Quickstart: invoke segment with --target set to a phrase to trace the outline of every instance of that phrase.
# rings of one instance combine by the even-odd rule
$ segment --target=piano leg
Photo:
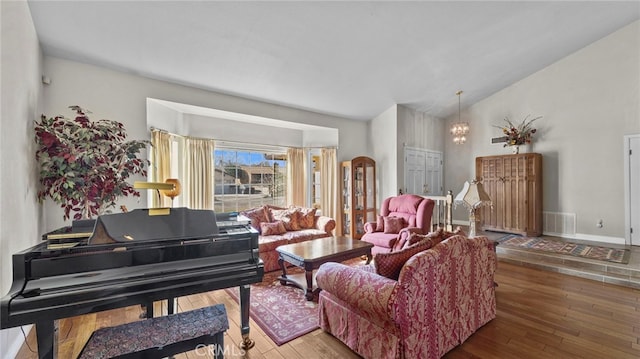
[[[141,305],[141,307],[143,311],[140,315],[139,317],[140,319],[149,318],[153,318],[154,316],[154,302],[150,302],[143,305]],[[167,299],[167,314],[174,314],[175,308],[175,298],[171,298]],[[161,313],[159,313],[159,316],[164,315]]]
[[[152,302],[148,302],[150,303],[146,303],[145,308],[146,306],[146,318],[149,319],[154,317],[154,303]]]
[[[240,298],[241,328],[242,342],[240,345],[241,348],[247,350],[252,348],[255,344],[254,340],[250,339],[249,334],[250,330],[249,325],[250,297],[250,285],[244,285],[240,287]]]
[[[36,331],[38,350],[38,355],[40,359],[53,359],[57,356],[54,349],[54,340],[58,338],[54,334],[54,321],[52,320],[50,321],[46,321],[36,322]]]
[[[174,314],[175,309],[174,308],[175,298],[168,298],[167,301],[167,315]]]

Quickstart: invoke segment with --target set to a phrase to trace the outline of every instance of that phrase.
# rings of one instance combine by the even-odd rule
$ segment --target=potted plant
[[[494,126],[501,129],[505,136],[505,143],[503,147],[512,146],[514,155],[515,154],[519,153],[519,146],[521,145],[530,144],[532,140],[532,135],[536,133],[536,129],[532,127],[533,122],[541,118],[541,116],[529,120],[527,115],[524,120],[517,126],[512,123],[508,118],[504,118],[505,125],[501,126]]]
[[[74,219],[91,218],[103,213],[109,208],[114,207],[119,196],[141,196],[126,180],[132,175],[139,174],[146,177],[145,167],[149,161],[138,158],[139,152],[146,148],[150,141],[140,140],[126,141],[126,132],[122,123],[116,121],[103,119],[98,121],[91,121],[88,116],[90,112],[78,106],[69,106],[77,114],[73,120],[60,115],[49,119],[44,114],[35,124],[35,140],[37,144],[36,156],[39,166],[40,182],[42,186],[38,193],[38,200],[43,201],[47,196],[63,208],[65,220],[70,218],[72,211]]]

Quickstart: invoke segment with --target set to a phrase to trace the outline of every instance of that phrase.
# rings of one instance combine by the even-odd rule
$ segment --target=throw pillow
[[[263,222],[270,222],[269,218],[269,214],[264,206],[256,208],[247,210],[240,213],[240,214],[245,216],[251,220],[251,226],[256,229],[261,234],[261,228],[260,224]]]
[[[299,213],[300,212],[299,222],[300,229],[310,229],[315,228],[315,222],[316,208],[298,208]]]
[[[435,232],[431,232],[425,235],[417,233],[412,233],[406,243],[404,247],[408,247],[423,240],[424,239],[433,238],[435,242],[439,242],[443,240],[444,240],[444,232],[442,228],[438,228]]]
[[[267,215],[271,216],[271,212],[273,210],[284,210],[288,208],[276,206],[271,204],[265,204],[264,206],[267,212]],[[274,222],[275,220],[271,217],[269,218],[269,222]]]
[[[286,233],[286,230],[284,225],[282,221],[277,221],[275,222],[263,222],[260,224],[261,228],[261,231],[262,235],[266,236],[271,235],[280,235]]]
[[[378,215],[376,225],[375,232],[383,232],[384,230],[384,218],[382,215]]]
[[[397,281],[402,268],[407,260],[417,253],[429,249],[433,244],[430,239],[423,242],[420,242],[415,245],[408,247],[396,252],[384,253],[378,253],[375,257],[374,261],[377,273],[381,275]]]
[[[299,220],[300,212],[296,209],[284,209],[280,210],[274,209],[270,209],[271,217],[275,221],[281,221],[287,231],[295,231],[300,230]]]
[[[461,235],[465,237],[466,237],[466,233],[459,227],[457,227],[453,232],[443,231],[443,240],[455,235]]]
[[[384,217],[384,233],[389,234],[398,234],[403,227],[404,229],[404,219],[401,217]]]

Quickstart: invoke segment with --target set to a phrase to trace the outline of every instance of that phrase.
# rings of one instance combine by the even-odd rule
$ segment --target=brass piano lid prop
[[[162,202],[161,201],[161,196],[160,191],[175,191],[177,186],[173,183],[156,182],[134,181],[134,189],[148,189],[155,190],[158,198],[158,203]],[[171,211],[170,207],[162,207],[158,208],[150,208],[148,214],[149,216],[164,215],[169,215]]]

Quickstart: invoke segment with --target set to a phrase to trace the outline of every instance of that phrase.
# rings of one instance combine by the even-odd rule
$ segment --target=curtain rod
[[[150,131],[152,132],[156,131],[166,133],[172,136],[187,139],[192,139],[205,140],[209,141],[211,140],[215,141],[215,139],[198,137],[181,135],[170,132],[166,130],[160,129],[154,127],[150,127]]]
[[[301,147],[293,146],[287,146],[268,144],[264,143],[248,142],[241,142],[229,140],[220,139],[202,138],[195,137],[176,134],[169,132],[169,131],[153,127],[150,127],[150,131],[157,131],[166,133],[172,136],[183,138],[199,139],[208,140],[213,140],[217,142],[226,142],[240,144],[252,145],[263,146],[278,147],[285,148],[289,147],[294,148],[317,149],[338,149],[338,146],[305,146]]]
[[[306,146],[302,148],[313,149],[338,149],[338,146]]]

